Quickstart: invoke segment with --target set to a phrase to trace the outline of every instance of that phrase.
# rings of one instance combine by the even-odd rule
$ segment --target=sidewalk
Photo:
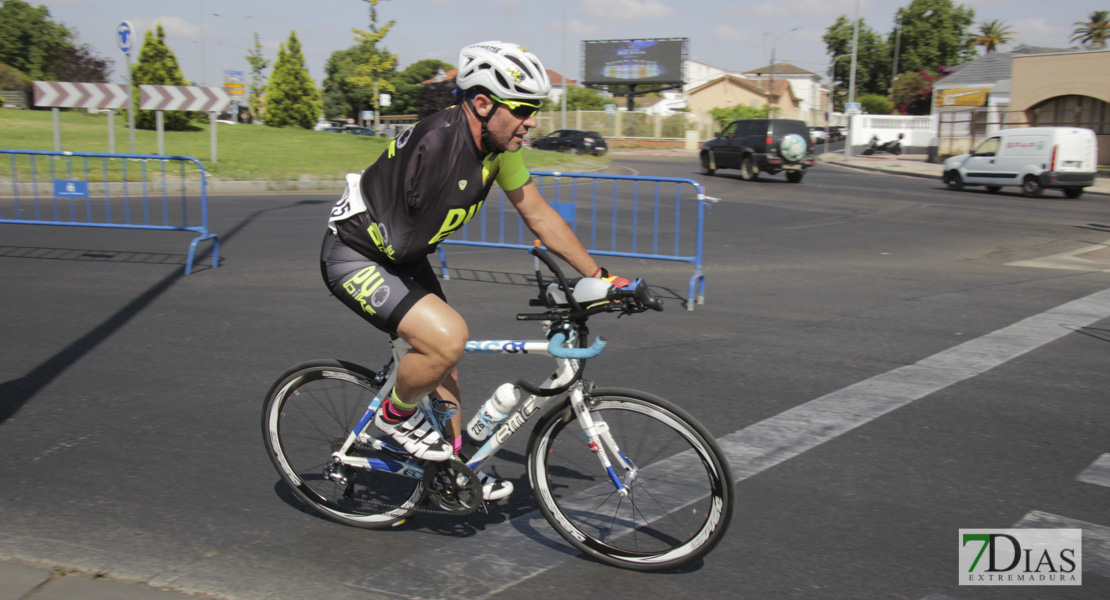
[[[939,184],[944,166],[938,163],[927,163],[927,155],[886,155],[863,156],[855,155],[849,160],[842,152],[831,152],[817,156],[818,162],[831,165],[900,175],[935,179]],[[1085,188],[1084,194],[1110,195],[1110,178],[1098,177],[1092,186]],[[1046,195],[1063,195],[1059,190],[1046,189]],[[1010,187],[1011,192],[1018,189],[1015,187]]]
[[[197,600],[208,596],[197,596],[157,589],[140,584],[124,583],[46,568],[34,567],[0,562],[0,600]]]

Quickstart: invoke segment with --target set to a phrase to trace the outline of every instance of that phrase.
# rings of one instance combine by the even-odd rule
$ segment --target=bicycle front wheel
[[[541,513],[564,539],[591,557],[608,564],[639,571],[662,571],[679,567],[704,557],[724,536],[733,514],[734,487],[731,471],[715,441],[702,426],[680,408],[658,397],[632,390],[606,389],[593,391],[588,402],[590,415],[595,422],[604,423],[624,460],[634,467],[630,470],[622,469],[611,443],[604,444],[617,474],[629,493],[621,495],[586,440],[568,398],[545,415],[532,434],[527,458],[530,482]]]
[[[361,366],[337,360],[321,360],[304,363],[289,370],[273,384],[266,398],[262,422],[263,435],[269,455],[281,477],[297,497],[326,518],[341,523],[365,528],[380,529],[396,525],[406,518],[423,497],[424,488],[420,480],[383,470],[334,465],[331,454],[340,449],[379,390],[373,383],[374,374]],[[399,457],[357,444],[348,450],[348,455],[365,458],[383,465],[397,464]]]

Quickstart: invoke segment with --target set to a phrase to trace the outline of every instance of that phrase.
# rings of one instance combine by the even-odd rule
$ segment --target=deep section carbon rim
[[[370,380],[371,374],[337,361],[319,361],[295,367],[275,384],[268,397],[263,418],[264,437],[270,456],[282,478],[300,499],[331,520],[367,528],[387,528],[407,516],[423,495],[423,487],[419,479],[368,468],[353,468],[332,464],[332,453],[338,451],[378,391]],[[357,444],[347,454],[382,464],[398,464],[399,457]]]
[[[646,394],[623,390],[599,390],[592,395],[591,416],[605,423],[623,453],[638,469],[634,478],[618,467],[616,474],[631,491],[627,496],[620,496],[585,440],[580,426],[568,406],[559,416],[542,422],[530,448],[529,469],[536,498],[543,514],[567,541],[602,562],[636,570],[653,571],[673,569],[705,556],[726,532],[733,510],[733,483],[728,467],[710,435],[677,407]]]

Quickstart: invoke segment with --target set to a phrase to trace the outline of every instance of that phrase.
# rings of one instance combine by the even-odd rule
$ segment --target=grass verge
[[[260,125],[217,124],[217,162],[212,162],[209,124],[197,122],[192,130],[164,132],[164,146],[166,155],[191,156],[202,161],[211,179],[261,181],[320,181],[341,180],[346,173],[360,171],[376,160],[389,144],[389,139],[319,132],[294,128],[273,128]],[[8,110],[0,110],[0,148],[27,150],[54,150],[54,131],[51,111]],[[80,111],[60,111],[61,146],[64,151],[105,153],[109,151],[108,116]],[[609,165],[609,157],[576,156],[525,149],[524,162],[530,169],[570,172],[595,170]],[[115,116],[115,149],[117,153],[130,153],[130,137],[125,114]],[[156,131],[135,130],[136,154],[155,154],[157,150]],[[0,179],[12,169],[9,164],[0,163]],[[28,168],[20,166],[18,170],[22,180],[26,180]]]

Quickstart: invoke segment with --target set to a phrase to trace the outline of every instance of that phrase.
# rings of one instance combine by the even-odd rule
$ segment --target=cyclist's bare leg
[[[396,333],[413,348],[399,361],[396,393],[401,402],[412,405],[421,397],[439,388],[442,398],[458,402],[459,388],[455,368],[463,353],[468,334],[467,325],[460,315],[437,295],[427,295],[417,302],[401,320]],[[448,428],[449,435],[454,435],[461,431],[461,416],[456,414]]]

